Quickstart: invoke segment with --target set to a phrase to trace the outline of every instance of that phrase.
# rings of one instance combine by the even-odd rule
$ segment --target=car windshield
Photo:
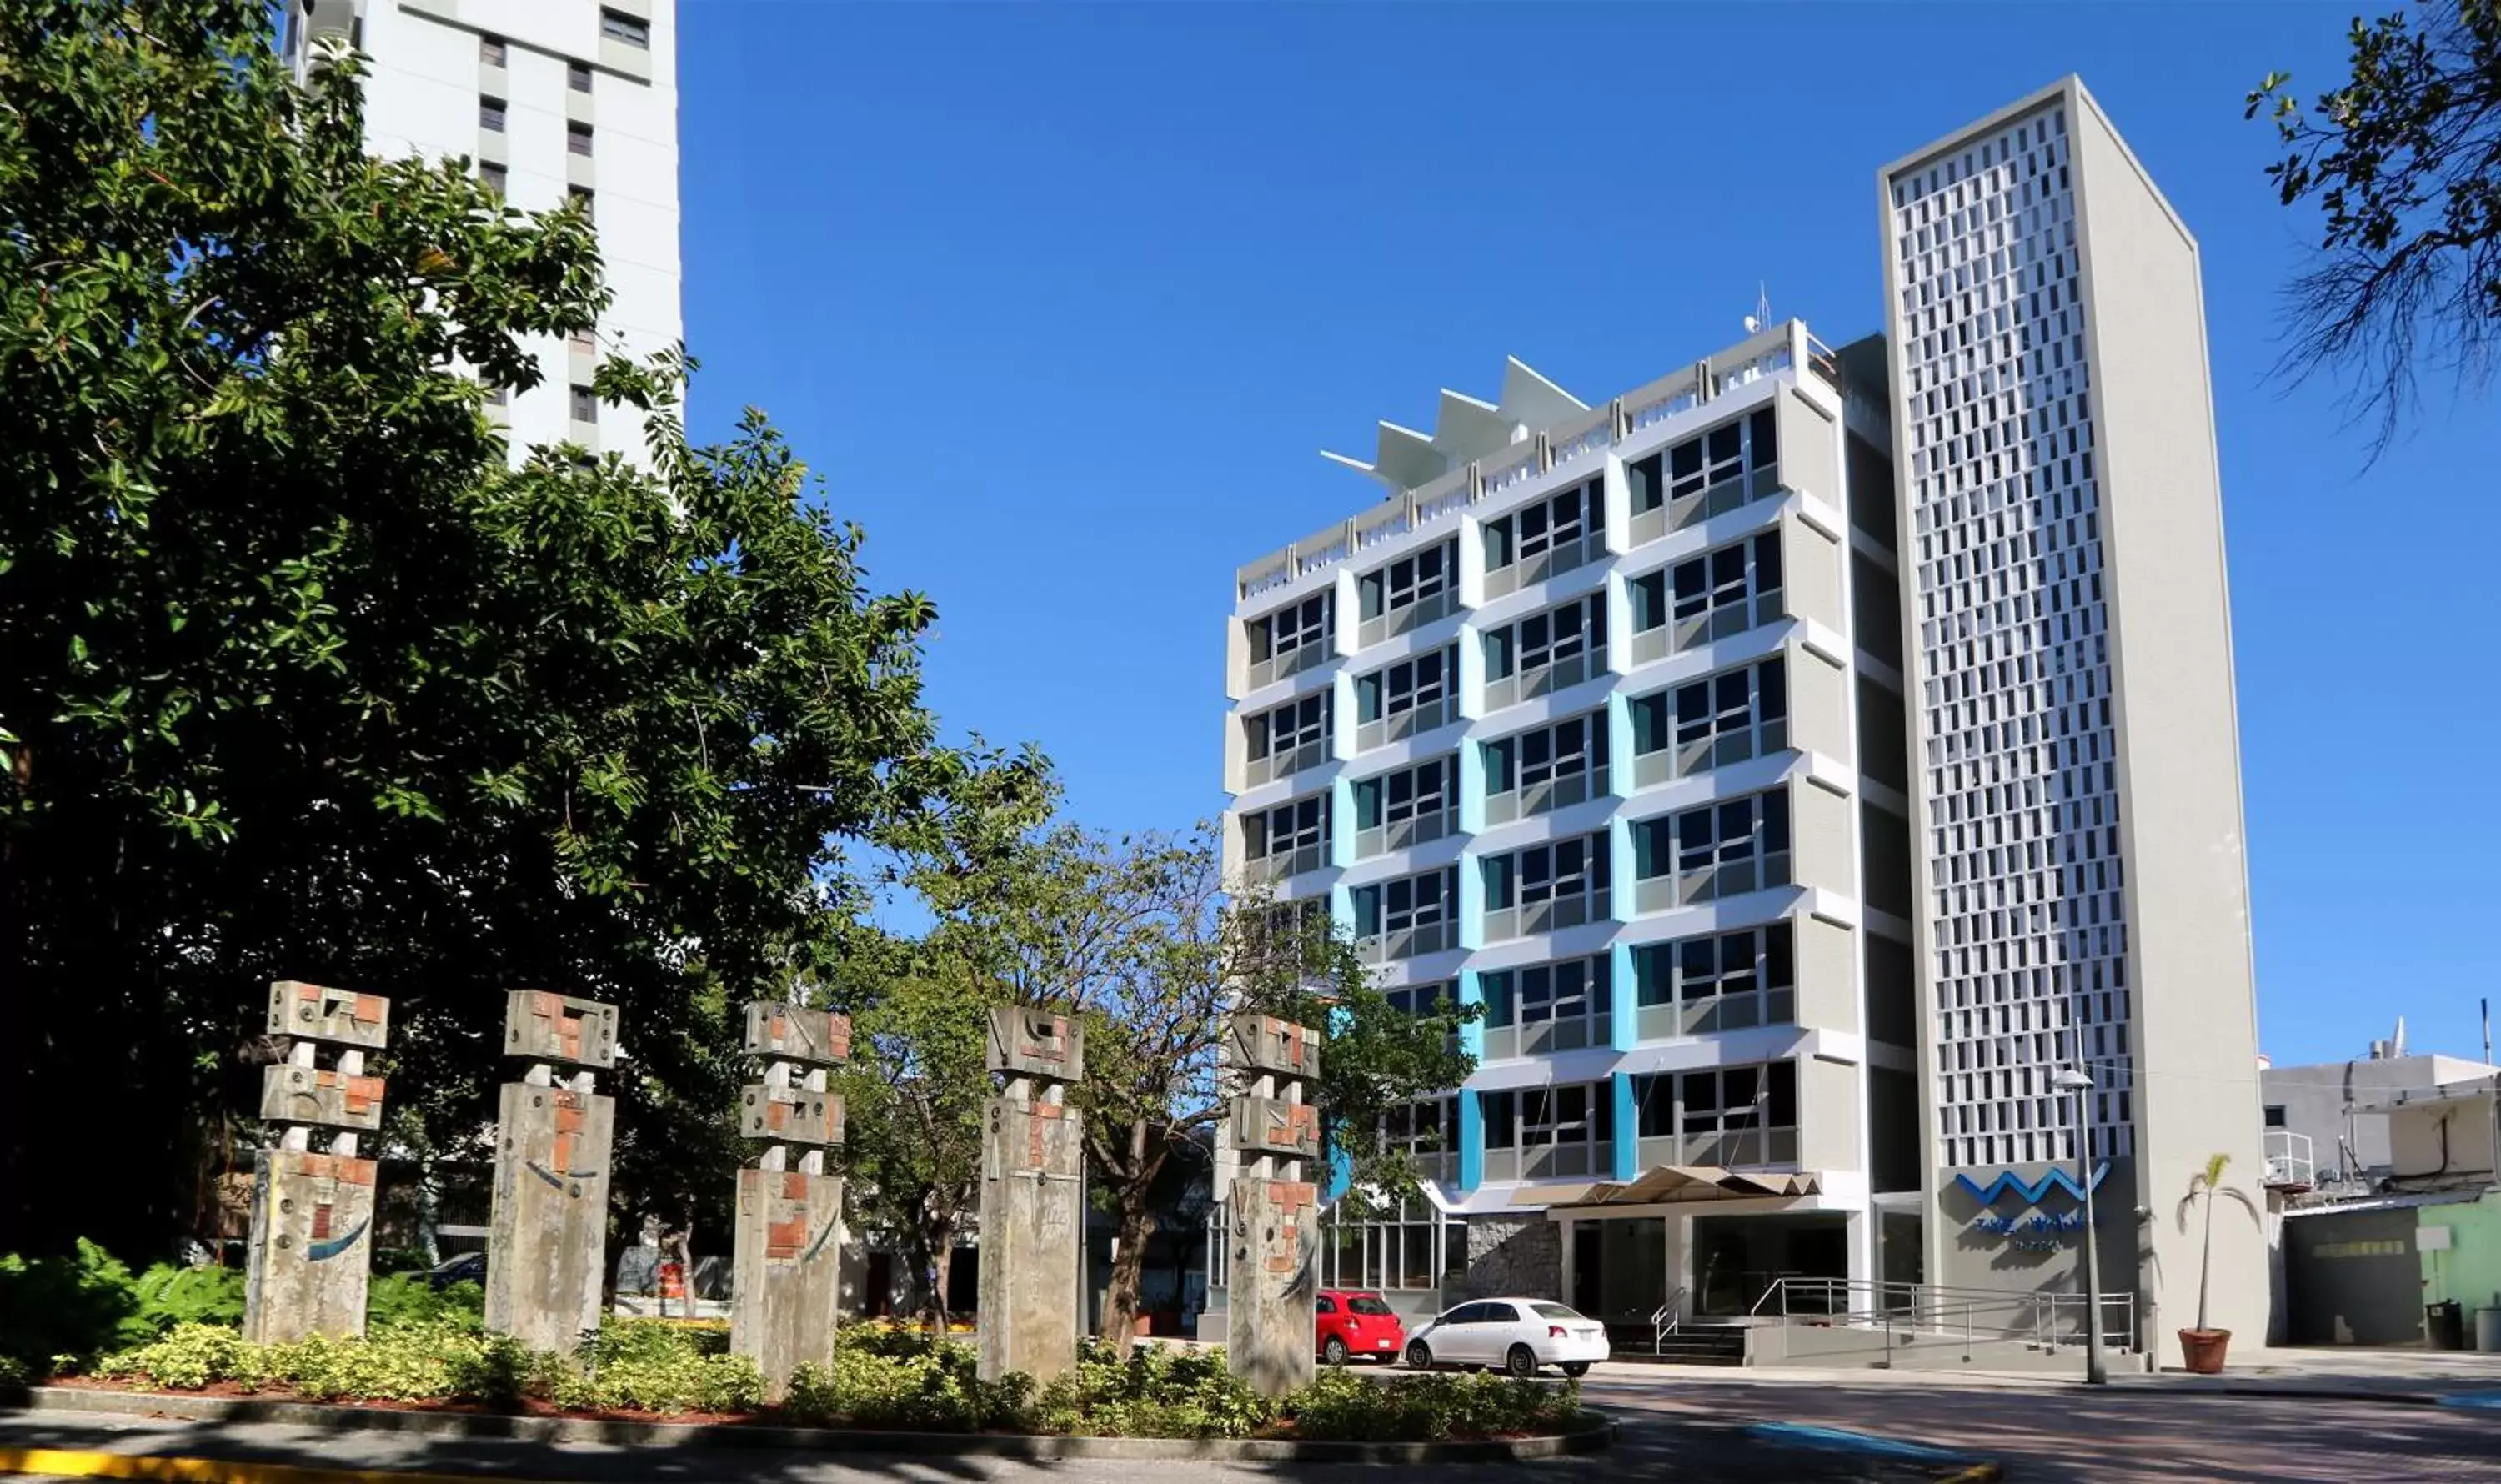
[[[1383,1299],[1372,1296],[1355,1296],[1348,1300],[1346,1306],[1350,1313],[1371,1316],[1389,1316],[1394,1312]]]
[[[1537,1302],[1529,1305],[1538,1317],[1551,1320],[1583,1321],[1584,1317],[1569,1307],[1554,1302]]]

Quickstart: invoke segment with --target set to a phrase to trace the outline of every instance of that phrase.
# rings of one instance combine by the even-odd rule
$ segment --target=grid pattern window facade
[[[1635,1077],[1634,1090],[1641,1164],[1679,1163],[1732,1167],[1793,1164],[1797,1159],[1797,1082],[1794,1062],[1778,1062],[1765,1064],[1727,1066]]]
[[[1608,724],[1603,710],[1578,716],[1481,744],[1484,769],[1485,820],[1488,825],[1502,824],[1580,803],[1604,792],[1608,754]]]
[[[1902,432],[1917,588],[1913,636],[1921,659],[1928,876],[1921,884],[1935,987],[1939,1156],[1949,1167],[2075,1159],[2070,1114],[2050,1081],[2063,1065],[2090,1064],[2100,1085],[2089,1113],[2097,1158],[2132,1154],[2130,1019],[2100,512],[2085,321],[2066,111],[2052,105],[1891,181],[1889,208],[1899,300],[1891,306],[1908,414]]]
[[[1516,968],[1484,971],[1479,975],[1479,993],[1484,1005],[1484,1056],[1493,1060],[1609,1045],[1612,1017],[1612,970],[1610,957],[1604,953]]]
[[[1641,664],[1771,624],[1784,616],[1781,535],[1776,529],[1631,579],[1626,585],[1631,633],[1629,662]]]
[[[1330,820],[1329,795],[1322,792],[1243,816],[1248,874],[1255,881],[1273,881],[1292,874],[1318,869],[1326,860]]]
[[[1319,764],[1326,759],[1331,708],[1329,692],[1318,691],[1245,720],[1248,771],[1247,784],[1253,787]]]
[[[1777,658],[1634,698],[1629,704],[1635,787],[1647,787],[1782,751],[1787,747],[1785,661]]]
[[[1358,946],[1369,961],[1386,961],[1438,952],[1456,945],[1456,885],[1455,866],[1355,888],[1351,894]]]
[[[1354,854],[1358,860],[1440,838],[1457,827],[1457,770],[1454,757],[1431,759],[1377,777],[1357,780],[1352,784],[1356,835]]]
[[[1784,788],[1708,804],[1635,822],[1631,827],[1635,871],[1634,911],[1644,914],[1789,884],[1791,878],[1789,800]]]
[[[1612,1167],[1613,1099],[1610,1085],[1602,1082],[1478,1094],[1484,1126],[1485,1173],[1488,1179],[1527,1179],[1605,1173]]]
[[[1484,934],[1488,943],[1572,927],[1605,918],[1608,908],[1610,848],[1607,835],[1598,833],[1544,842],[1512,852],[1484,857],[1479,862],[1484,894]]]
[[[1492,711],[1568,688],[1604,672],[1607,661],[1606,603],[1604,593],[1593,593],[1484,632],[1485,704]]]
[[[1456,599],[1456,541],[1444,541],[1362,574],[1357,584],[1360,614],[1359,644],[1369,646],[1434,621],[1454,610]]]
[[[1444,725],[1456,717],[1455,651],[1447,649],[1428,652],[1356,678],[1357,721],[1357,749],[1368,750]]]
[[[1256,689],[1319,663],[1330,652],[1333,595],[1322,591],[1250,621],[1248,625],[1250,654],[1250,687]]]
[[[1636,946],[1631,956],[1640,1038],[1645,1040],[1794,1023],[1796,980],[1793,928],[1785,920],[1762,927]]]
[[[1485,592],[1488,597],[1504,595],[1526,585],[1584,565],[1604,556],[1604,497],[1602,481],[1592,480],[1530,502],[1503,516],[1484,521],[1482,529],[1485,566]]]
[[[1637,546],[1779,491],[1780,486],[1776,413],[1768,406],[1626,465],[1632,543]]]

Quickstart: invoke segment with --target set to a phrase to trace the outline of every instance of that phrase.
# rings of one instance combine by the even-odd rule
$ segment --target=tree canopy
[[[255,1097],[250,1058],[269,979],[324,981],[393,996],[393,1101],[450,1147],[488,1112],[503,992],[550,987],[621,1005],[619,1197],[637,1199],[627,1165],[734,1079],[735,1012],[745,997],[827,965],[856,899],[855,853],[983,778],[1034,776],[1037,759],[943,747],[920,690],[930,599],[869,587],[857,529],[833,520],[803,464],[758,413],[723,447],[690,447],[678,416],[679,357],[601,367],[602,400],[649,416],[641,459],[544,449],[513,468],[483,393],[535,383],[542,338],[592,326],[606,301],[594,236],[579,214],[515,212],[454,163],[368,157],[353,56],[299,86],[274,55],[260,0],[0,0],[0,1246],[58,1247],[79,1230],[164,1238],[193,1225],[197,1175],[231,1158],[199,1133]]]
[[[2285,153],[2267,169],[2285,206],[2314,201],[2320,216],[2319,258],[2287,290],[2290,343],[2282,368],[2297,375],[2322,371],[2345,379],[2352,413],[2376,424],[2375,453],[2394,437],[2426,371],[2454,378],[2461,391],[2478,391],[2488,382],[2501,339],[2501,0],[2435,0],[2419,11],[2350,22],[2351,76],[2304,110],[2285,73],[2271,73],[2246,99],[2249,118],[2267,111]]]

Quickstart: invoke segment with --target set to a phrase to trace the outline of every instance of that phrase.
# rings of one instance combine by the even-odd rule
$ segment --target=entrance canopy
[[[1615,1206],[1629,1207],[1684,1202],[1793,1197],[1820,1194],[1820,1175],[1811,1172],[1741,1171],[1715,1166],[1661,1164],[1627,1182],[1601,1182],[1558,1198],[1558,1193],[1540,1192],[1551,1210]]]

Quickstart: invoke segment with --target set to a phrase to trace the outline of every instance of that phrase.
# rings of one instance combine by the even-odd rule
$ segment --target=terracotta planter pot
[[[2218,1374],[2223,1371],[2231,1331],[2184,1329],[2178,1332],[2186,1370],[2196,1374]]]

